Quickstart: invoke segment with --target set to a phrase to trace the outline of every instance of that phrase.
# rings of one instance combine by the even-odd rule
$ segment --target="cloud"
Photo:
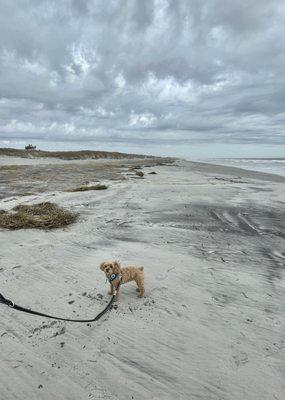
[[[120,146],[134,145],[143,152],[145,145],[172,147],[171,153],[175,153],[175,147],[184,145],[190,149],[193,143],[226,143],[234,145],[251,143],[285,145],[284,120],[284,72],[285,63],[282,39],[285,33],[285,6],[282,0],[241,2],[230,0],[221,3],[217,0],[148,0],[121,0],[106,2],[102,0],[48,0],[2,0],[0,19],[0,143],[22,143],[29,140],[44,142],[50,148],[57,142],[72,142],[84,147],[85,143],[99,143],[107,149]]]

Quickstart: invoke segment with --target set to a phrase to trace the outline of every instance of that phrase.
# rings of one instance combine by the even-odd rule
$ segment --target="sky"
[[[191,159],[218,157],[285,157],[285,53],[284,48],[285,26],[285,2],[281,0],[84,0],[0,0],[0,147],[22,147],[29,142],[44,150],[69,150],[88,149],[175,156]]]

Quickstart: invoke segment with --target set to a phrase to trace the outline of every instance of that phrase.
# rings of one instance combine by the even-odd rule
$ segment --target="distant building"
[[[25,149],[28,150],[35,150],[36,148],[36,146],[31,145],[33,144],[27,144],[29,145],[25,146]]]

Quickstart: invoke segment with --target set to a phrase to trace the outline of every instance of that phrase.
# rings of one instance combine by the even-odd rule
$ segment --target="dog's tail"
[[[137,268],[142,271],[144,270],[144,269],[143,265],[142,267]]]

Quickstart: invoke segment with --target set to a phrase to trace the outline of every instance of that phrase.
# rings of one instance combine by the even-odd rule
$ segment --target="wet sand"
[[[101,310],[108,299],[106,281],[98,266],[103,259],[119,258],[123,265],[134,264],[145,266],[146,297],[139,300],[133,284],[123,285],[119,305],[97,323],[88,325],[59,322],[25,315],[0,305],[1,326],[0,331],[1,357],[0,366],[1,400],[28,399],[147,399],[280,400],[285,397],[285,251],[285,178],[227,167],[178,161],[171,165],[158,165],[157,161],[150,165],[139,165],[137,160],[96,160],[97,164],[79,161],[62,170],[58,163],[43,166],[38,163],[8,171],[4,179],[1,173],[2,198],[0,208],[9,209],[18,204],[51,201],[80,213],[79,221],[68,228],[50,231],[27,230],[21,231],[0,231],[1,258],[0,263],[1,292],[19,304],[59,315],[89,318]],[[63,190],[85,180],[91,183],[93,179],[110,184],[106,191],[69,193]],[[46,173],[55,175],[41,193],[32,182],[35,169],[42,183]],[[144,179],[136,177],[133,166],[143,166]],[[29,190],[32,195],[18,196]]]

